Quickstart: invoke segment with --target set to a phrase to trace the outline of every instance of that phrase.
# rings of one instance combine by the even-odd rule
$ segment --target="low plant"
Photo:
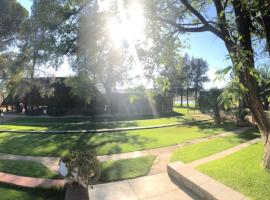
[[[100,177],[101,171],[100,163],[95,154],[91,153],[92,152],[77,151],[73,151],[61,158],[60,163],[60,169],[59,171],[61,175],[65,177],[67,183],[71,184],[76,183],[85,188],[86,188],[98,182]]]

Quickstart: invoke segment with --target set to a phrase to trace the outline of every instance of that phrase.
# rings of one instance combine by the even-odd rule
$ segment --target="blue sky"
[[[223,42],[218,38],[211,33],[209,32],[204,32],[202,33],[192,33],[188,35],[182,36],[184,39],[188,40],[188,42],[189,48],[183,50],[183,52],[187,52],[190,55],[196,57],[200,57],[206,60],[209,64],[209,70],[208,74],[211,80],[212,81],[208,83],[204,86],[207,88],[213,87],[214,86],[221,87],[224,85],[224,81],[214,82],[215,76],[215,70],[220,69],[230,65],[230,61],[226,59],[226,55],[228,54]],[[67,64],[66,64],[55,74],[61,76],[65,75],[69,75],[71,74],[71,70],[67,68],[69,68]],[[17,0],[29,11],[30,11],[31,5],[32,4],[31,0]]]

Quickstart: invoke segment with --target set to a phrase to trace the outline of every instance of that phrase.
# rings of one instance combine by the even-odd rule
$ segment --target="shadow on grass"
[[[15,186],[10,185],[6,184],[0,184],[1,198],[2,199],[14,199],[27,200],[31,199],[48,200],[46,199],[55,200],[64,200],[65,196],[65,193],[63,188],[55,189],[34,188],[26,188]]]
[[[46,156],[61,156],[67,153],[71,150],[84,150],[91,151],[98,154],[107,153],[105,154],[119,153],[123,152],[122,145],[126,144],[129,145],[142,147],[148,142],[153,140],[146,137],[136,135],[132,135],[127,132],[115,132],[113,133],[85,134],[41,134],[24,134],[4,133],[0,134],[0,152],[21,155]]]
[[[134,120],[151,119],[155,119],[167,117],[171,117],[182,116],[182,114],[174,111],[170,113],[156,115],[150,114],[139,115],[135,115],[117,116],[113,115],[109,117],[95,116],[90,116],[70,117],[61,116],[57,117],[39,117],[41,116],[35,117],[20,117],[8,120],[4,123],[14,124],[15,123],[55,123],[56,121],[59,123],[85,123],[106,122],[112,122]]]
[[[7,125],[8,127],[3,126],[2,131],[3,129],[14,130],[27,130],[31,131],[44,130],[48,131],[59,130],[59,131],[66,130],[85,130],[108,129],[118,128],[133,127],[141,126],[135,121],[105,121],[107,122],[101,121],[77,121],[79,120],[75,118],[71,118],[76,121],[70,121],[72,122],[68,123],[71,119],[66,117],[67,121],[63,122],[64,121],[60,120],[64,118],[29,118],[27,123],[22,121],[26,119],[28,118],[18,118],[18,120],[22,120],[20,121],[12,120],[4,123],[3,125]],[[175,122],[182,122],[184,119],[182,114],[176,112],[172,112],[172,113],[165,114],[159,117],[154,118],[153,116],[148,118],[147,117],[147,116],[139,118],[141,119],[139,120],[150,119],[160,119],[160,117],[169,119],[172,118],[180,119]],[[44,124],[40,122],[41,119],[44,120]],[[52,120],[53,119],[55,121],[48,122],[48,119]],[[130,120],[132,119],[126,118],[124,119],[126,120]],[[82,118],[85,119],[89,120],[89,118]]]

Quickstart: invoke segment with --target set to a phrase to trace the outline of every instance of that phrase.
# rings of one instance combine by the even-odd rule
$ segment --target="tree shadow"
[[[141,136],[136,135],[132,135],[127,132],[115,132],[113,133],[106,132],[102,133],[96,133],[98,134],[91,133],[71,134],[73,133],[59,134],[51,134],[37,133],[33,134],[5,133],[0,134],[0,152],[5,153],[21,155],[44,156],[61,156],[67,153],[72,150],[92,151],[97,154],[103,154],[120,153],[128,150],[123,149],[123,145],[129,145],[133,147],[138,149],[146,144],[152,140],[148,138]]]

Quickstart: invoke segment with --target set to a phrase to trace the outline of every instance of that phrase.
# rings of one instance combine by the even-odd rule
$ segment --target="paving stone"
[[[208,192],[212,195],[216,195],[220,193],[224,190],[225,190],[225,185],[222,184],[212,179],[213,180],[210,180],[200,185],[200,187],[207,191]]]
[[[190,200],[197,199],[191,195],[189,195],[183,191],[179,189],[163,194],[157,196],[152,198],[146,199],[144,200]]]
[[[230,188],[226,187],[222,192],[216,195],[216,198],[219,200],[242,200],[246,198],[244,195],[238,192],[233,190]]]
[[[89,191],[89,195],[91,200],[138,200],[137,196],[136,195],[128,182],[129,181],[121,181],[117,182],[104,184],[95,185],[93,189]]]
[[[139,199],[144,199],[154,197],[178,189],[178,187],[172,183],[170,179],[167,174],[163,173],[165,174],[160,174],[156,175],[143,177],[135,179],[129,180],[129,182],[131,186],[135,192]]]

